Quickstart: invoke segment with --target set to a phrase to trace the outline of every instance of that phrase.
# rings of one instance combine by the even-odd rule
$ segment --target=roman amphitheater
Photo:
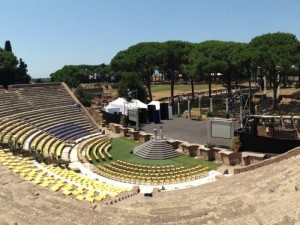
[[[139,193],[140,187],[150,184],[170,186],[174,184],[194,182],[208,178],[211,172],[205,167],[199,166],[184,168],[172,165],[146,166],[116,160],[98,167],[86,166],[94,159],[109,161],[113,156],[110,152],[112,137],[105,135],[97,124],[64,83],[51,83],[40,85],[10,85],[8,90],[0,89],[0,128],[2,149],[0,149],[0,224],[91,224],[252,224],[300,224],[300,148],[296,148],[284,154],[245,168],[235,175],[229,176],[218,175],[212,182],[197,186],[177,190],[154,192],[152,198]],[[62,162],[70,162],[69,166],[55,166]]]

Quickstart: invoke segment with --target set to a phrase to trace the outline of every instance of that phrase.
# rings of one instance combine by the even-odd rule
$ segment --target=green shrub
[[[80,85],[76,88],[75,93],[76,96],[83,106],[88,107],[92,106],[91,105],[91,104],[93,97],[91,94],[87,92],[80,86]]]
[[[209,149],[213,149],[215,146],[215,144],[209,141],[208,141],[205,146],[205,147]]]
[[[209,111],[206,113],[207,118],[208,117],[213,117],[213,112]]]
[[[227,111],[226,110],[225,117],[225,118],[229,119],[230,117],[230,113]]]
[[[123,115],[121,116],[120,125],[122,125],[123,127],[127,127],[128,123],[128,119],[126,115]]]
[[[235,151],[233,152],[238,152],[242,145],[241,140],[240,142],[240,137],[238,136],[234,136],[231,140],[230,146],[231,150]]]

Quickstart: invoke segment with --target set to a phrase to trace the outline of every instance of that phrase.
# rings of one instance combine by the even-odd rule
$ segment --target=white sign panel
[[[212,121],[211,124],[211,137],[216,138],[222,138],[231,139],[231,124],[227,122],[217,121]]]

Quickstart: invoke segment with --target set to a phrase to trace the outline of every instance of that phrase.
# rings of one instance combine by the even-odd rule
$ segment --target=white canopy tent
[[[133,99],[132,101],[128,103],[128,109],[132,109],[143,108],[147,109],[147,105],[140,101],[136,99]]]
[[[104,106],[105,111],[109,113],[121,112],[123,114],[127,115],[128,113],[128,109],[132,109],[143,108],[147,109],[147,105],[140,101],[136,99],[134,99],[130,102],[128,102],[123,98],[119,98],[114,101],[110,102],[105,108]],[[159,106],[159,101],[158,104]]]
[[[109,103],[109,105],[116,107],[123,107],[127,105],[128,103],[126,99],[122,98],[119,98]]]
[[[111,109],[112,113],[117,112],[121,112],[123,114],[127,114],[128,102],[127,103],[126,99],[122,98],[119,98],[109,103],[108,106],[104,107],[107,112],[110,112],[107,110]],[[118,111],[116,110],[119,109]],[[112,110],[113,109],[115,110]]]
[[[115,107],[110,105],[108,105],[104,107],[105,111],[112,114],[115,113],[116,113],[120,112],[120,108],[119,107]]]
[[[156,109],[156,110],[160,110],[160,102],[158,101],[152,101],[147,105],[155,105]]]

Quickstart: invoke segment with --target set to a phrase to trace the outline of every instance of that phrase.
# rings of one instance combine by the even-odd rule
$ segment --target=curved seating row
[[[84,150],[86,145],[93,141],[97,140],[100,137],[96,136],[97,137],[93,136],[95,137],[90,137],[80,142],[77,148],[77,155],[78,159],[80,162],[84,162],[84,158],[82,154]]]
[[[107,152],[106,154],[104,151],[109,151],[106,148],[109,144],[110,146],[111,138],[104,136],[98,137],[100,136],[95,136],[97,137],[91,137],[85,140],[84,140],[78,145],[77,150],[77,156],[79,160],[79,161],[84,162],[85,159],[90,162],[94,161],[93,160],[93,159],[97,161],[111,159],[111,155]]]
[[[12,153],[6,152],[0,149],[0,163],[5,166],[16,174],[20,175],[24,180],[31,181],[34,185],[39,185],[52,191],[61,191],[62,194],[67,196],[70,195],[74,196],[75,199],[80,200],[85,200],[91,202],[104,200],[107,196],[112,197],[116,197],[118,194],[131,191],[128,189],[117,187],[99,182],[88,178],[71,170],[63,169],[50,165],[42,164],[39,166],[35,163],[27,158],[15,156]]]
[[[108,152],[111,147],[111,142],[110,141],[108,142],[104,145],[103,144],[103,149],[102,147],[105,156],[110,159],[112,159],[112,157],[109,152]]]
[[[26,139],[31,135],[39,131],[39,130],[28,124],[23,121],[18,120],[20,119],[12,120],[5,124],[3,120],[0,122],[2,130],[0,128],[1,135],[1,139],[4,144],[9,144],[10,140],[14,140],[14,143],[18,145],[23,146]],[[57,158],[61,155],[64,146],[63,141],[59,139],[48,134],[42,131],[37,134],[29,143],[29,149],[33,149],[37,151],[39,150],[43,153],[45,157],[54,156]]]
[[[95,159],[99,161],[100,161],[100,158],[104,161],[108,158],[108,159],[112,159],[111,155],[109,155],[105,154],[105,152],[106,146],[110,145],[111,141],[112,140],[108,137],[104,139],[96,146],[94,152],[95,150]],[[99,154],[100,157],[98,157]]]
[[[176,168],[174,164],[164,165],[152,165],[138,164],[125,161],[121,160],[118,160],[114,162],[113,163],[117,164],[121,166],[121,165],[130,167],[136,169],[144,169],[151,170],[149,169],[165,170],[170,171],[175,168],[176,169],[182,169],[186,168],[182,166],[177,167]]]
[[[54,105],[65,105],[69,104],[70,106],[73,102],[73,100],[71,97],[62,86],[63,85],[54,85],[52,86],[43,87],[39,86],[32,86],[29,88],[25,87],[17,88],[15,92],[20,96],[21,96],[23,101],[25,101],[29,104],[36,108],[39,107],[50,107]]]
[[[107,137],[105,137],[100,141],[91,149],[93,154],[92,154],[94,158],[96,161],[100,161],[100,159],[104,161],[108,159],[111,159],[111,155],[109,158],[104,152],[104,150],[106,146],[110,144],[111,140],[111,138]],[[88,152],[91,153],[91,151]]]
[[[45,157],[53,156],[53,155],[57,158],[61,155],[64,145],[62,145],[62,141],[80,138],[81,137],[90,134],[90,127],[82,127],[72,123],[73,126],[71,130],[64,129],[64,124],[56,125],[48,124],[49,128],[58,132],[52,135],[45,131],[42,131],[34,126],[16,117],[11,119],[2,119],[0,122],[0,129],[1,141],[5,144],[9,144],[11,140],[15,140],[13,142],[19,146],[23,146],[25,142],[29,137],[35,133],[37,134],[33,136],[29,142],[28,149],[39,150],[43,153]],[[56,129],[58,125],[60,128]],[[54,135],[57,133],[58,137]],[[40,131],[39,133],[36,132]]]
[[[122,161],[116,161],[118,162],[104,163],[106,164],[97,165],[97,172],[101,175],[113,179],[121,181],[130,183],[143,184],[152,184],[156,185],[159,184],[163,184],[180,183],[202,178],[202,177],[207,175],[208,169],[207,167],[204,168],[200,165],[195,166],[190,168],[179,167],[173,166],[148,166],[148,168],[139,164],[130,163],[130,165],[123,165],[126,164]]]
[[[22,147],[23,145],[24,147],[24,144],[27,138],[31,135],[39,131],[38,130],[38,129],[31,127],[30,130],[29,130],[21,135],[19,138],[16,138],[17,143],[20,143]]]
[[[37,150],[41,150],[45,156],[51,156],[60,157],[64,148],[63,141],[73,141],[77,139],[91,134],[95,131],[88,119],[83,113],[81,109],[77,107],[73,107],[74,100],[65,88],[63,84],[54,83],[43,85],[15,85],[9,86],[9,91],[0,88],[0,138],[2,143],[7,145],[13,140],[16,145],[23,146],[26,142],[26,148],[33,148]],[[65,126],[65,124],[73,124],[71,129]],[[48,129],[54,131],[54,133],[48,132]],[[35,135],[33,134],[41,132]]]
[[[32,106],[27,104],[21,99],[19,98],[17,94],[13,92],[9,92],[2,89],[0,91],[0,117],[10,116],[11,115],[28,111],[32,110]]]

